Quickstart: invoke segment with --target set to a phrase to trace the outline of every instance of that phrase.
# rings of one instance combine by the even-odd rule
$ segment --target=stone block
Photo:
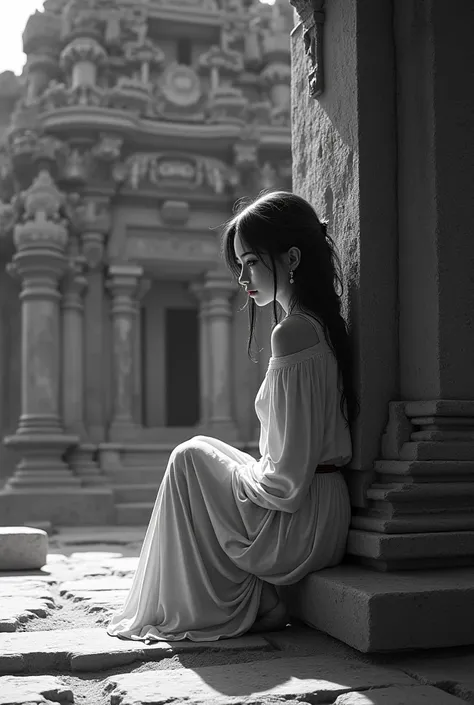
[[[73,692],[56,677],[48,676],[8,676],[0,677],[0,705],[45,705],[52,702],[64,705],[73,703],[74,699]]]
[[[375,572],[359,566],[342,565],[312,573],[299,583],[281,590],[291,613],[307,624],[363,652],[375,652],[468,645],[474,643],[474,568],[386,573]]]
[[[123,705],[164,705],[170,702],[203,703],[215,705],[235,705],[245,702],[246,704],[288,700],[305,700],[309,702],[333,702],[338,695],[359,688],[377,688],[387,685],[412,686],[417,682],[395,670],[364,664],[354,660],[343,660],[325,656],[315,657],[310,656],[256,661],[248,663],[185,669],[154,671],[111,676],[104,683],[111,695],[111,702],[117,702]]]
[[[462,705],[464,701],[441,690],[428,686],[416,686],[412,687],[398,686],[385,688],[371,689],[366,692],[353,692],[341,695],[336,700],[334,705]]]
[[[211,642],[199,642],[183,641],[170,643],[162,641],[151,644],[109,636],[104,628],[77,628],[64,630],[54,630],[0,634],[0,673],[13,673],[12,668],[18,673],[41,673],[53,669],[60,672],[79,671],[101,671],[104,667],[111,668],[138,661],[159,661],[175,654],[200,652],[204,650],[258,652],[273,649],[263,637],[255,635]]]
[[[48,540],[48,536],[46,532],[40,529],[23,526],[6,526],[0,528],[0,571],[27,570],[33,570],[42,568],[47,563]]]

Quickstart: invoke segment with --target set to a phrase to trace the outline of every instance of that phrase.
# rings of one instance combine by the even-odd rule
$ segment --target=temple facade
[[[268,363],[271,311],[263,311],[257,327],[258,364],[248,360],[246,298],[223,266],[218,229],[231,215],[235,201],[275,187],[291,188],[290,87],[290,33],[294,12],[286,0],[270,6],[251,0],[173,0],[165,1],[46,0],[43,10],[30,17],[23,36],[26,65],[21,78],[7,72],[0,77],[0,128],[3,145],[0,160],[0,432],[4,441],[0,453],[0,524],[48,521],[58,524],[146,524],[170,453],[177,444],[197,434],[217,436],[255,455],[258,450],[258,421],[252,404]]]

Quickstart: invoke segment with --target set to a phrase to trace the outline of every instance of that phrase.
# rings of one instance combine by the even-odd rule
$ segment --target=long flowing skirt
[[[339,563],[344,555],[350,519],[350,504],[347,488],[341,473],[316,474],[302,506],[294,514],[261,508],[247,498],[239,481],[240,474],[260,461],[218,439],[206,436],[196,436],[174,448],[170,456],[165,475],[158,493],[131,588],[124,605],[113,616],[107,630],[110,635],[146,641],[189,639],[195,641],[208,641],[239,636],[249,630],[256,618],[264,580],[277,586],[296,583],[310,572]]]

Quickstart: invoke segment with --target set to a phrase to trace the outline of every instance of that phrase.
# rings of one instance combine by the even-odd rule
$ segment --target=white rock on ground
[[[73,702],[73,694],[71,690],[63,685],[58,678],[50,676],[30,676],[24,677],[10,676],[0,677],[0,705],[15,705],[23,703],[30,705],[53,703],[61,703],[61,705],[67,705]]]
[[[25,570],[30,570],[42,568],[47,563],[48,541],[48,535],[45,531],[35,528],[20,526],[22,527],[0,527],[0,571]]]
[[[16,577],[0,577],[0,632],[9,632],[16,631],[22,623],[31,619],[46,617],[55,607],[54,596],[47,581],[28,577],[22,578]]]
[[[399,671],[378,666],[373,666],[349,659],[343,661],[332,657],[311,657],[284,658],[240,664],[204,667],[191,670],[184,669],[153,671],[118,675],[107,678],[104,685],[111,695],[111,701],[117,705],[164,705],[170,702],[185,702],[189,705],[229,705],[261,703],[267,700],[310,698],[309,702],[333,702],[338,695],[354,690],[396,685],[409,687],[418,685],[416,681]]]

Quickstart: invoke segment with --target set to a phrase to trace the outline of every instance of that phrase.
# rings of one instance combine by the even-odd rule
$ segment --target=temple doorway
[[[199,423],[200,407],[199,312],[195,301],[187,289],[186,283],[170,281],[163,282],[155,281],[152,285],[143,302],[141,310],[141,371],[142,427],[150,429],[160,427],[192,427]]]

